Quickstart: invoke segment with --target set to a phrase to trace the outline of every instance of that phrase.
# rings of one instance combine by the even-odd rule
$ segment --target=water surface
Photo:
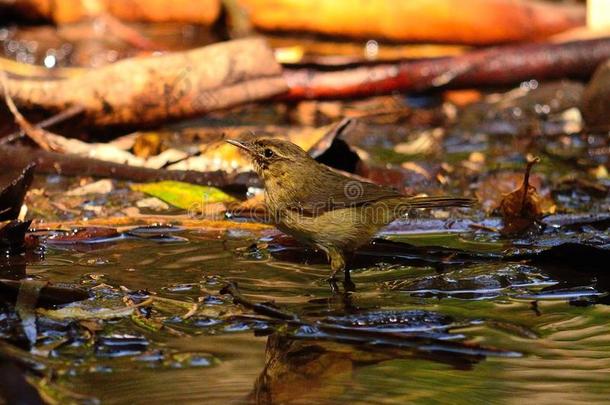
[[[107,404],[180,402],[185,403],[346,403],[503,403],[562,403],[574,401],[605,402],[610,395],[610,335],[608,331],[609,307],[600,302],[605,294],[597,275],[579,274],[566,279],[565,272],[521,263],[489,262],[439,268],[382,263],[352,272],[358,291],[348,296],[331,294],[324,279],[329,274],[325,264],[278,260],[266,249],[252,248],[254,237],[242,236],[225,239],[210,238],[198,232],[186,231],[176,234],[185,240],[166,243],[144,240],[126,240],[85,249],[73,246],[48,248],[44,261],[27,266],[28,274],[44,279],[81,284],[99,290],[98,299],[121,303],[121,291],[136,290],[189,303],[199,303],[199,311],[187,319],[165,314],[151,314],[172,330],[152,330],[136,323],[129,317],[105,322],[92,340],[68,340],[51,352],[51,357],[59,362],[56,370],[58,387],[83,396],[86,403],[94,397]],[[389,347],[354,345],[325,340],[293,339],[280,334],[260,333],[270,326],[243,321],[251,312],[233,304],[230,297],[219,295],[220,288],[229,281],[237,282],[244,296],[255,301],[273,301],[282,308],[309,319],[326,318],[366,326],[384,314],[408,314],[401,328],[431,330],[461,340],[521,354],[517,356],[480,356],[442,355]],[[390,315],[385,322],[398,322]]]

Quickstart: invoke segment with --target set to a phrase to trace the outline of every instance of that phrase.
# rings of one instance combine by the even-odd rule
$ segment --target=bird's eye
[[[266,158],[270,158],[274,156],[274,152],[271,149],[267,148],[264,151],[264,157]]]

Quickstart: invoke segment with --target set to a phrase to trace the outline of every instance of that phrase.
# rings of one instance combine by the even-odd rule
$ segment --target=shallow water
[[[193,230],[176,233],[185,240],[167,243],[142,240],[125,240],[103,245],[49,247],[43,261],[28,265],[27,273],[38,278],[97,287],[99,301],[121,303],[121,286],[131,290],[146,290],[159,296],[187,302],[201,302],[198,312],[188,319],[166,315],[160,318],[170,330],[151,331],[128,318],[106,321],[91,343],[75,338],[50,351],[59,388],[85,396],[84,403],[97,399],[105,403],[242,403],[246,402],[303,403],[469,403],[476,401],[491,403],[520,403],[527,400],[542,403],[563,403],[573,401],[606,402],[610,395],[610,335],[608,331],[609,306],[591,300],[605,295],[599,275],[581,274],[566,281],[565,272],[518,263],[494,262],[452,266],[443,270],[395,264],[380,264],[352,272],[358,291],[348,296],[332,296],[324,279],[327,274],[326,265],[279,261],[266,249],[248,248],[256,238],[246,235],[215,240]],[[253,314],[233,304],[231,298],[217,293],[227,281],[237,282],[243,295],[254,301],[275,301],[280,307],[311,319],[329,317],[339,323],[382,328],[379,317],[390,327],[431,331],[449,339],[461,339],[513,353],[507,356],[474,356],[403,349],[394,347],[352,345],[325,340],[291,339],[282,335],[255,336],[253,329],[269,330],[269,324],[246,322],[242,316]]]

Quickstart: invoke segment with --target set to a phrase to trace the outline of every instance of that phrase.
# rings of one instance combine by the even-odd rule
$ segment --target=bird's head
[[[251,141],[247,141],[227,140],[227,142],[242,149],[248,153],[252,160],[254,168],[257,173],[263,180],[280,177],[294,173],[303,175],[303,170],[311,166],[316,167],[316,162],[305,151],[298,146],[288,141],[274,138],[259,138]]]

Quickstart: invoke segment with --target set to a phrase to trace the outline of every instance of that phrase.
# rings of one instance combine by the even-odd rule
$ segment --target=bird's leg
[[[332,248],[327,250],[327,253],[330,261],[332,274],[329,279],[329,283],[331,287],[332,293],[338,293],[337,279],[336,274],[340,271],[344,270],[346,266],[344,257],[342,253],[336,249]]]
[[[350,264],[349,264],[345,266],[344,273],[344,288],[345,292],[352,292],[356,290],[355,284],[353,283],[351,279],[350,268]],[[352,262],[353,254],[350,254],[348,262]]]
[[[351,279],[349,267],[344,270],[345,275],[344,276],[344,283],[343,281],[345,293],[346,292],[353,292],[356,290],[355,285]]]

